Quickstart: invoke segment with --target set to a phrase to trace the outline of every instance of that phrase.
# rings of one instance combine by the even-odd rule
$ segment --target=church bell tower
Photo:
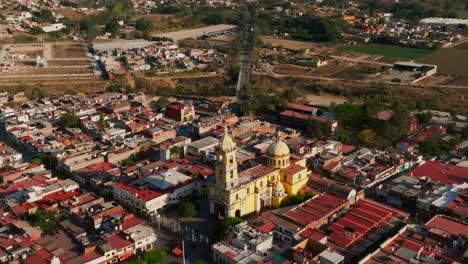
[[[238,176],[237,167],[236,155],[237,149],[235,144],[232,139],[229,135],[227,129],[225,128],[223,136],[216,150],[216,169],[215,167],[216,184],[219,188],[223,189],[228,190],[235,187],[239,185],[239,180]]]

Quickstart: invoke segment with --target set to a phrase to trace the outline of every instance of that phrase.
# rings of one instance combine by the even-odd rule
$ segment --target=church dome
[[[221,139],[219,143],[219,148],[226,151],[226,150],[230,150],[234,149],[235,145],[235,144],[232,139],[229,135],[227,129],[225,127],[224,134]]]
[[[287,144],[280,140],[277,140],[277,141],[271,144],[267,150],[267,153],[269,156],[282,157],[290,154],[290,151],[288,146],[287,145]]]

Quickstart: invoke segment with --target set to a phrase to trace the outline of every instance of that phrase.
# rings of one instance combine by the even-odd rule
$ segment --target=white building
[[[52,25],[45,26],[41,28],[45,33],[49,33],[61,30],[67,27],[62,23],[56,23],[54,24],[50,24]]]
[[[197,186],[192,180],[192,178],[173,169],[169,169],[137,180],[127,185],[122,183],[120,183],[113,185],[113,190],[114,198],[126,205],[136,208],[145,213],[151,215],[155,215],[159,209],[169,204],[175,204],[185,199],[189,196],[196,190]]]

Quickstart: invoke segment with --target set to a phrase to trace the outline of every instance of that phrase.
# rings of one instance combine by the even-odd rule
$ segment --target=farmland
[[[411,48],[397,46],[383,45],[375,45],[366,45],[344,46],[339,49],[339,50],[345,53],[360,53],[374,55],[378,55],[390,58],[405,60],[412,60],[419,59],[428,55],[432,53],[432,50]]]
[[[450,84],[464,85],[468,85],[468,47],[465,46],[465,48],[452,48],[440,49],[429,55],[417,61],[421,62],[438,65],[438,72],[442,74],[460,76],[455,82]]]
[[[94,73],[90,58],[86,54],[86,49],[82,44],[68,42],[70,43],[36,43],[8,44],[1,46],[0,53],[4,57],[11,52],[25,56],[18,59],[12,60],[12,66],[6,71],[0,73],[0,90],[13,91],[19,89],[23,89],[27,92],[33,91],[30,89],[40,88],[43,93],[48,94],[63,93],[66,89],[86,92],[92,90],[102,90],[106,87],[107,83]],[[37,56],[43,57],[44,64],[40,66],[37,65],[36,60]],[[67,83],[67,88],[65,89],[63,83]]]

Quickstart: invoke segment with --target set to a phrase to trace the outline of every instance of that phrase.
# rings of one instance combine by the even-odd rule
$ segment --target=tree
[[[342,134],[340,135],[339,135],[338,139],[341,143],[346,144],[347,144],[351,143],[351,139],[346,135]]]
[[[58,222],[59,220],[57,215],[56,212],[48,211],[41,209],[37,209],[35,213],[30,215],[30,220],[33,226],[38,226],[42,231],[47,232],[51,232],[55,231],[58,227]]]
[[[95,22],[92,21],[91,18],[87,18],[79,23],[79,26],[82,33],[85,34],[86,38],[87,41],[90,42],[94,40],[98,34],[98,30],[96,25]]]
[[[178,212],[180,216],[187,217],[192,217],[196,215],[197,215],[197,211],[196,206],[193,202],[189,201],[182,201],[178,206]]]
[[[370,145],[374,143],[377,138],[377,136],[375,132],[373,130],[369,129],[363,129],[359,134],[359,139],[364,143]]]
[[[420,113],[416,114],[416,118],[417,118],[422,127],[425,127],[429,125],[432,118],[432,114],[429,112],[423,112],[425,113]]]
[[[160,111],[166,107],[170,102],[168,98],[166,97],[160,97],[157,103],[157,109]]]
[[[135,28],[138,30],[145,32],[151,31],[154,27],[154,26],[151,21],[147,20],[143,18],[138,18],[136,22]]]
[[[59,126],[60,126],[63,128],[75,128],[80,126],[81,122],[80,118],[73,113],[68,112],[61,116],[58,122]]]
[[[322,42],[336,41],[340,39],[340,35],[334,22],[327,18],[319,17],[311,15],[305,15],[296,17],[291,20],[287,29],[291,34],[295,38],[305,40],[311,40],[315,41]]]
[[[114,19],[105,25],[105,30],[113,35],[118,35],[120,27],[120,26],[117,20]]]
[[[34,17],[33,20],[40,23],[51,23],[55,22],[55,19],[53,14],[52,11],[44,9],[42,9],[42,10],[34,12],[33,13]]]
[[[49,156],[46,154],[40,154],[36,156],[32,161],[32,163],[37,164],[47,164],[50,160]]]

